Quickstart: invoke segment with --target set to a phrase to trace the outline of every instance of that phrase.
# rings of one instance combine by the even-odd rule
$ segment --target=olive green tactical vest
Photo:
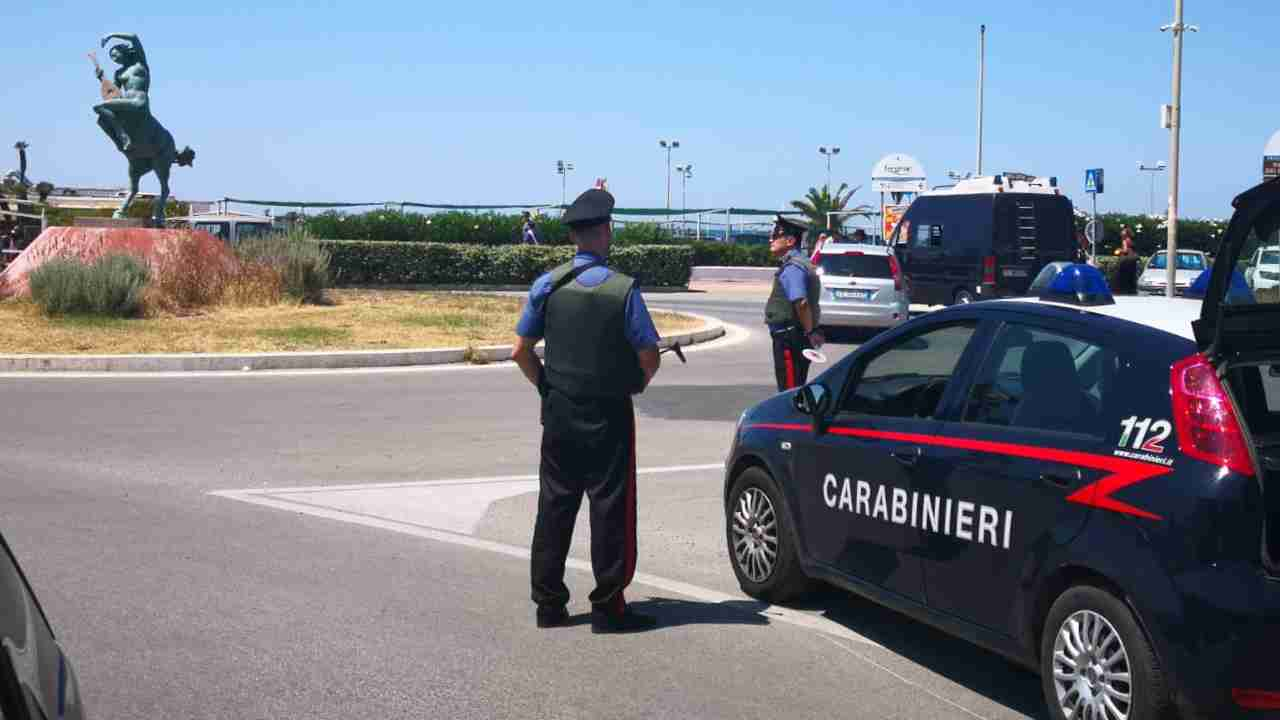
[[[794,265],[802,269],[806,275],[806,296],[816,327],[820,320],[820,306],[821,278],[817,275],[815,266],[807,259],[800,256],[791,256],[775,273],[772,291],[766,304],[765,311],[766,322],[775,325],[779,324],[798,323],[793,302],[788,300],[780,279],[782,271],[788,265]]]
[[[572,397],[623,397],[640,391],[643,386],[643,374],[636,351],[625,336],[626,297],[636,281],[626,275],[611,270],[609,278],[598,286],[586,287],[574,280],[555,290],[547,301],[545,312],[545,364],[547,381],[554,388]],[[553,286],[574,268],[571,262],[552,270],[551,281]]]

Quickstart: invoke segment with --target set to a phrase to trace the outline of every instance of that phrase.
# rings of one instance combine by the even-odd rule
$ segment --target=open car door
[[[1239,195],[1233,201],[1234,212],[1215,259],[1203,300],[1200,317],[1193,325],[1197,347],[1214,361],[1237,359],[1280,351],[1280,289],[1260,290],[1257,296],[1250,298],[1247,293],[1239,293],[1241,280],[1237,268],[1237,262],[1256,246],[1269,244],[1280,224],[1280,178],[1262,183]]]

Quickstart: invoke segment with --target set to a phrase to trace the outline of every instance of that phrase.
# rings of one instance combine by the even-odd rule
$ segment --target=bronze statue
[[[139,181],[146,173],[154,171],[160,183],[161,192],[155,203],[152,216],[154,226],[163,227],[165,205],[169,197],[169,173],[172,165],[191,166],[196,155],[188,146],[178,153],[172,135],[151,114],[149,100],[151,74],[142,45],[136,35],[115,33],[102,37],[101,44],[104,48],[110,39],[117,38],[126,41],[111,47],[110,56],[120,67],[114,74],[114,81],[107,80],[95,57],[91,55],[101,87],[102,103],[94,106],[99,125],[129,162],[130,193],[113,216],[121,218],[137,194]]]

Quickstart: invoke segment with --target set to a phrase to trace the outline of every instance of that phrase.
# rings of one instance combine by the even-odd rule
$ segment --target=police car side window
[[[951,377],[975,331],[975,324],[965,323],[936,328],[895,342],[889,347],[863,363],[854,385],[846,394],[841,404],[841,412],[891,417],[924,418],[933,416]]]
[[[1105,396],[1114,384],[1119,365],[1115,354],[1106,348],[1056,332],[1007,323],[998,333],[969,393],[964,414],[965,421],[1000,426],[1075,433],[1097,437],[1104,434],[1101,421]]]

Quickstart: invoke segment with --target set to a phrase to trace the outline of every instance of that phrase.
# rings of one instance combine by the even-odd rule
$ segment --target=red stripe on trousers
[[[791,349],[784,349],[784,356],[786,371],[786,383],[788,389],[796,387],[796,382],[795,369]]]
[[[636,495],[636,451],[634,410],[631,419],[632,425],[631,429],[630,448],[626,486],[626,531],[624,542],[626,565],[625,578],[613,601],[613,611],[620,614],[625,612],[624,590],[633,580],[637,560]]]

